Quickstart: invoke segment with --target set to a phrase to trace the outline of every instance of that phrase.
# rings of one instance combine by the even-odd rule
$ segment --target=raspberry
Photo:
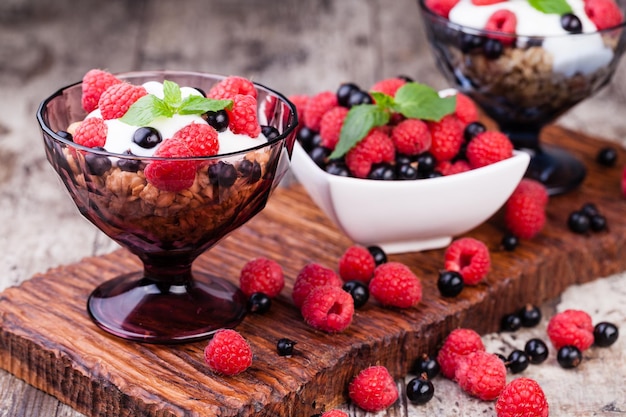
[[[345,107],[337,106],[326,112],[321,119],[319,132],[321,137],[321,145],[328,149],[333,150],[338,142],[340,137],[341,128],[349,110]]]
[[[522,377],[514,380],[507,384],[496,401],[495,408],[498,417],[518,417],[522,416],[545,417],[549,417],[549,406],[544,393],[539,384],[535,381],[529,378]]]
[[[305,299],[312,289],[319,286],[332,285],[332,286],[341,287],[343,283],[337,274],[332,270],[316,263],[309,263],[300,270],[295,280],[292,292],[292,298],[296,307],[300,308],[302,305]]]
[[[105,120],[116,119],[122,117],[127,112],[128,108],[140,98],[148,94],[146,90],[143,86],[137,86],[126,83],[117,83],[107,88],[102,94],[98,103],[98,106],[101,112],[102,118]]]
[[[207,95],[208,98],[217,99],[232,99],[238,94],[251,96],[255,98],[257,97],[257,92],[255,86],[250,80],[237,76],[229,76],[220,81],[212,86]]]
[[[246,263],[242,269],[240,275],[240,289],[248,298],[254,293],[260,292],[271,298],[275,297],[280,293],[284,286],[284,276],[282,268],[275,260],[260,257],[252,260]]]
[[[591,317],[584,311],[572,309],[568,309],[553,316],[549,322],[546,330],[549,337],[556,350],[566,345],[572,345],[578,348],[581,352],[586,350],[593,344],[594,338],[594,328]]]
[[[197,165],[195,161],[171,160],[156,160],[149,163],[144,170],[144,174],[148,182],[162,191],[178,192],[190,187],[194,184]],[[163,142],[155,152],[154,156],[171,158],[182,157],[188,157],[190,152],[188,147],[181,138],[171,138]]]
[[[415,306],[421,301],[422,295],[422,287],[419,278],[404,264],[397,262],[388,262],[377,267],[374,272],[374,276],[369,283],[370,294],[379,301],[382,305],[400,308],[407,308]]]
[[[244,371],[251,365],[253,357],[251,348],[247,341],[237,331],[230,329],[222,329],[215,332],[204,351],[204,357],[207,364],[211,370],[217,373],[230,376],[238,374]]]
[[[403,79],[399,78],[387,78],[389,79],[384,79],[377,82],[370,88],[370,92],[379,92],[394,97],[398,89],[403,86],[407,82]]]
[[[475,285],[482,281],[488,274],[490,267],[490,256],[488,248],[482,241],[469,237],[465,237],[456,240],[449,245],[444,254],[444,270],[455,271],[460,273],[466,285]]]
[[[512,234],[522,239],[530,239],[537,235],[543,228],[546,222],[546,206],[549,198],[545,187],[537,181],[530,179],[522,179],[514,191],[505,204],[504,209],[504,221],[507,228]]]
[[[455,379],[459,385],[464,391],[473,396],[485,401],[490,401],[496,399],[506,385],[506,367],[504,363],[497,355],[483,351],[475,351],[459,358],[455,372]]]
[[[104,147],[106,140],[108,129],[107,125],[102,119],[94,117],[90,117],[81,122],[76,130],[73,137],[74,142],[80,145],[92,148],[95,147]]]
[[[512,11],[505,9],[501,9],[496,11],[489,17],[484,29],[488,31],[505,33],[506,34],[515,34],[517,23],[517,17]],[[515,38],[512,36],[489,34],[489,37],[500,40],[505,45],[509,45],[514,42]]]
[[[340,287],[329,285],[314,287],[306,297],[301,307],[301,312],[306,323],[315,329],[330,333],[336,333],[341,332],[349,326],[352,320],[354,312],[354,302],[352,296]]]
[[[298,119],[298,124],[300,127],[306,125],[304,116],[306,108],[310,99],[308,95],[301,94],[303,95],[293,95],[288,97],[289,101],[293,103],[296,108]]]
[[[471,170],[471,167],[467,161],[463,160],[458,160],[454,162],[450,161],[442,161],[436,164],[436,170],[442,173],[444,176],[456,174],[464,172]]]
[[[348,414],[343,411],[336,409],[332,409],[334,410],[325,411],[327,412],[322,413],[320,417],[349,417]]]
[[[417,155],[430,149],[432,140],[430,132],[426,123],[419,119],[405,119],[394,127],[391,132],[391,138],[398,152],[407,155]]]
[[[227,110],[229,118],[229,127],[232,132],[236,134],[245,134],[255,139],[261,132],[261,128],[258,120],[257,107],[257,102],[256,98],[250,95],[237,94],[231,98],[233,101],[233,106],[232,110]]]
[[[84,110],[89,113],[97,108],[100,97],[105,90],[112,85],[123,82],[112,74],[102,70],[96,69],[92,69],[83,76],[82,83],[82,95],[81,102]]]
[[[434,13],[447,18],[451,9],[457,4],[459,0],[426,0],[425,3],[428,8]]]
[[[463,132],[463,125],[455,115],[447,115],[437,122],[427,122],[431,134],[432,142],[430,152],[438,161],[451,160],[459,151],[464,141]]]
[[[485,347],[479,334],[473,330],[464,328],[460,328],[454,330],[448,335],[439,351],[436,359],[440,366],[442,375],[450,379],[454,378],[459,358],[472,352],[479,351],[484,351]]]
[[[172,139],[180,139],[185,144],[189,151],[187,156],[212,156],[217,154],[219,150],[218,132],[211,126],[203,123],[192,123],[185,126],[179,130],[173,135]]]
[[[456,106],[455,113],[457,117],[464,126],[468,125],[470,123],[478,121],[479,117],[479,113],[478,108],[476,104],[471,98],[464,94],[457,92],[456,95]],[[505,1],[503,0],[497,0],[500,1]]]
[[[324,91],[315,95],[310,98],[304,113],[305,126],[315,131],[319,131],[322,118],[327,111],[339,105],[336,94],[331,91]]]
[[[471,167],[477,168],[489,165],[511,157],[513,154],[513,145],[507,135],[497,131],[487,131],[477,135],[471,140],[467,146],[466,155]]]
[[[593,23],[595,24],[598,30],[601,30],[613,27],[618,25],[622,22],[624,18],[620,9],[614,0],[585,0],[584,7],[585,12]]]
[[[382,128],[374,128],[354,147],[346,154],[345,160],[349,170],[356,178],[367,178],[373,164],[384,162],[392,162],[395,157],[395,148],[391,139]]]
[[[338,269],[340,277],[346,282],[348,281],[357,280],[365,283],[369,282],[374,274],[376,263],[373,256],[367,248],[359,245],[355,245],[348,248],[343,254],[339,260],[339,265]]]
[[[348,391],[350,399],[359,407],[364,410],[370,412],[375,412],[384,410],[391,406],[399,398],[399,393],[394,380],[385,366],[372,366],[362,370],[350,383]]]

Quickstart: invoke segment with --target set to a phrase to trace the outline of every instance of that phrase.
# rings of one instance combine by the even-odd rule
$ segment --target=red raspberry
[[[524,239],[530,239],[540,233],[546,222],[546,207],[548,200],[548,194],[543,184],[531,179],[522,179],[514,191],[505,204],[504,209],[504,221],[507,228],[510,232],[519,238]]]
[[[230,376],[238,374],[244,371],[251,365],[253,357],[251,348],[247,341],[237,331],[230,329],[222,329],[217,331],[209,342],[204,351],[204,357],[207,364],[211,370],[217,373]]]
[[[207,98],[218,99],[232,99],[237,95],[249,95],[257,99],[257,91],[253,83],[249,80],[245,78],[237,76],[230,76],[225,78],[213,85],[207,94]]]
[[[233,101],[233,106],[232,110],[227,110],[229,118],[229,127],[232,132],[236,134],[245,134],[255,139],[261,132],[261,128],[258,119],[257,106],[257,102],[256,98],[250,95],[237,94],[231,98]]]
[[[343,254],[339,260],[339,264],[338,269],[340,277],[345,281],[357,280],[366,283],[370,281],[374,273],[376,266],[374,258],[367,248],[357,245],[355,245],[348,248]]]
[[[487,275],[490,269],[490,256],[488,248],[482,241],[469,237],[465,237],[456,240],[449,245],[444,254],[444,269],[451,271],[455,271],[460,273],[466,285],[475,285],[482,281]]]
[[[82,95],[81,102],[84,110],[89,113],[98,107],[98,103],[103,92],[112,85],[123,82],[112,74],[102,70],[96,69],[92,69],[83,76],[82,83]]]
[[[321,414],[321,417],[349,417],[349,415],[343,411],[337,409],[333,409],[325,412]]]
[[[380,92],[390,96],[394,97],[398,89],[402,87],[407,82],[403,79],[399,78],[387,78],[389,79],[384,79],[377,82],[370,88],[370,91],[375,92]]]
[[[306,125],[304,116],[310,97],[307,95],[301,94],[303,95],[293,95],[288,97],[289,101],[293,103],[296,108],[298,119],[298,124],[300,127]]]
[[[445,176],[450,175],[466,172],[472,169],[467,161],[463,160],[459,160],[454,162],[450,161],[444,161],[438,162],[436,166],[436,170],[440,172]]]
[[[203,123],[192,123],[185,126],[179,130],[173,135],[172,139],[180,139],[187,147],[189,151],[187,156],[212,156],[217,154],[219,150],[218,132],[210,125]]]
[[[338,104],[336,93],[329,91],[324,91],[315,95],[310,98],[304,113],[304,120],[307,127],[315,131],[319,132],[321,121],[324,114],[329,110],[339,105]]]
[[[391,132],[391,138],[398,152],[407,155],[417,155],[430,149],[432,141],[430,132],[426,123],[419,119],[407,119],[394,126]]]
[[[387,262],[375,268],[374,275],[369,284],[370,294],[383,305],[392,307],[403,308],[409,308],[415,306],[421,301],[422,295],[422,288],[420,280],[410,269],[408,266],[398,262]]]
[[[513,145],[507,135],[497,131],[487,131],[478,135],[471,140],[467,146],[466,155],[471,167],[477,168],[489,165],[502,160],[512,157],[513,153]]]
[[[464,126],[468,125],[470,123],[478,121],[479,117],[479,113],[478,108],[475,102],[468,96],[457,91],[456,96],[456,104],[455,113],[457,117]],[[503,0],[497,0],[500,1],[505,1]]]
[[[624,20],[621,10],[614,0],[585,0],[584,7],[585,12],[593,23],[595,24],[598,30],[601,30],[617,26]]]
[[[248,298],[254,293],[260,292],[271,298],[275,297],[280,293],[284,286],[284,276],[282,267],[276,261],[261,257],[252,260],[246,263],[242,269],[240,275],[240,289]]]
[[[306,298],[313,288],[320,286],[330,285],[333,286],[340,287],[344,284],[337,274],[332,270],[316,263],[309,263],[300,270],[295,280],[292,292],[292,298],[296,307],[300,308]]]
[[[566,345],[571,345],[575,346],[582,352],[589,348],[594,343],[594,337],[593,333],[594,329],[590,315],[584,311],[572,309],[568,309],[553,316],[549,322],[546,331],[552,343],[557,350]]]
[[[107,125],[102,119],[94,117],[89,117],[80,123],[73,136],[74,142],[80,145],[92,148],[95,147],[104,147],[106,140],[108,129]]]
[[[393,378],[385,366],[371,366],[361,371],[349,384],[349,397],[357,406],[366,411],[371,412],[375,412],[384,410],[391,406],[398,399],[399,395],[397,387]]]
[[[149,163],[144,170],[144,174],[148,182],[159,189],[165,191],[176,192],[184,190],[192,186],[195,180],[197,165],[195,161],[171,160],[156,160]],[[190,156],[190,150],[181,138],[172,138],[162,142],[156,151],[153,156],[173,158]]]
[[[354,147],[346,154],[345,160],[349,170],[355,177],[362,178],[367,178],[373,164],[384,162],[392,162],[395,158],[395,147],[390,137],[386,134],[384,129],[380,128],[374,128]]]
[[[444,17],[448,18],[450,10],[457,4],[459,0],[426,0],[425,3],[428,8],[434,13]]]
[[[472,352],[479,351],[484,351],[485,347],[479,334],[473,330],[464,328],[460,328],[452,331],[446,338],[437,355],[437,361],[441,369],[442,375],[450,379],[454,378],[459,358]]]
[[[321,137],[321,145],[328,149],[333,150],[338,142],[339,141],[341,129],[344,121],[348,113],[349,109],[341,106],[337,106],[326,112],[321,119],[319,132]]]
[[[490,401],[495,399],[500,395],[506,384],[506,368],[504,363],[497,355],[478,350],[460,357],[458,360],[455,372],[455,379],[461,388],[467,393],[484,401]]]
[[[143,86],[137,86],[126,83],[117,83],[107,88],[102,94],[98,103],[98,106],[101,112],[102,118],[105,120],[116,119],[122,117],[126,113],[130,106],[136,102],[140,98],[148,94],[146,90]]]
[[[549,406],[544,393],[539,384],[535,381],[529,378],[521,377],[514,380],[507,384],[496,401],[495,408],[498,417],[518,417],[522,416],[545,417],[549,417]]]
[[[332,285],[326,285],[313,288],[305,299],[301,307],[301,312],[306,323],[315,329],[330,333],[336,333],[341,332],[349,326],[352,320],[354,313],[354,301],[351,295],[340,287]]]
[[[515,34],[517,23],[517,17],[512,11],[505,9],[501,9],[494,12],[489,18],[484,29],[488,31],[505,33],[506,34]],[[500,40],[505,45],[509,45],[514,42],[515,38],[512,36],[489,34],[489,37]]]
[[[458,153],[464,141],[464,126],[454,114],[445,116],[438,122],[427,122],[431,134],[432,142],[430,151],[437,161],[451,160]]]

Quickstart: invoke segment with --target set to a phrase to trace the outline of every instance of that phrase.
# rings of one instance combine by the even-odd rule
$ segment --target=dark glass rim
[[[56,141],[61,142],[73,148],[104,156],[122,159],[151,161],[156,160],[198,160],[203,161],[218,160],[239,155],[244,155],[250,152],[262,149],[270,146],[287,138],[296,128],[298,124],[298,117],[295,105],[281,93],[262,84],[253,81],[254,86],[275,96],[287,105],[291,112],[289,123],[281,134],[274,138],[256,146],[237,151],[209,156],[191,157],[163,157],[130,155],[120,154],[92,148],[77,144],[60,136],[50,128],[43,118],[49,103],[56,98],[60,96],[68,89],[81,84],[83,80],[62,87],[41,102],[36,113],[36,117],[41,129]],[[121,78],[135,76],[155,74],[161,75],[165,74],[188,75],[207,77],[218,79],[223,79],[227,76],[208,73],[204,73],[189,71],[178,71],[174,70],[168,71],[136,71],[117,73],[112,74]]]

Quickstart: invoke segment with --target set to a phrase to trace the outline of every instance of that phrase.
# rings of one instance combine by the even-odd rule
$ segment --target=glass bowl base
[[[525,176],[539,181],[545,185],[549,195],[558,195],[566,193],[575,189],[581,184],[586,175],[586,169],[583,163],[566,150],[556,146],[548,145],[541,145],[539,151],[531,151],[531,160]]]
[[[207,339],[220,328],[233,328],[243,320],[246,312],[246,300],[244,294],[233,284],[223,279],[204,273],[194,272],[191,282],[176,285],[159,282],[143,277],[143,271],[120,276],[102,284],[91,293],[87,302],[87,309],[92,319],[101,329],[123,339],[147,343],[170,344],[184,343]]]

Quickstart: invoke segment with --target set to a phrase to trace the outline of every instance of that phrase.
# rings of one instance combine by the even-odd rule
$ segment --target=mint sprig
[[[135,126],[145,126],[154,120],[159,117],[171,117],[175,114],[185,115],[196,114],[202,114],[209,111],[219,111],[225,109],[231,109],[233,104],[232,100],[218,100],[206,98],[198,95],[190,95],[183,99],[179,85],[171,81],[165,80],[163,83],[163,99],[151,94],[143,96],[130,106],[128,110],[120,120],[127,124]]]
[[[389,121],[392,113],[399,113],[408,118],[416,118],[431,121],[439,121],[445,116],[454,112],[456,107],[456,96],[440,97],[437,91],[426,85],[413,82],[409,82],[402,86],[396,93],[394,97],[378,92],[370,93],[376,104],[365,104],[353,106],[349,111],[342,126],[338,143],[329,158],[334,159],[342,157],[365,137],[372,128],[386,125]]]
[[[566,0],[529,0],[529,4],[534,8],[539,11],[546,14],[556,14],[561,15],[571,13],[572,9]]]

